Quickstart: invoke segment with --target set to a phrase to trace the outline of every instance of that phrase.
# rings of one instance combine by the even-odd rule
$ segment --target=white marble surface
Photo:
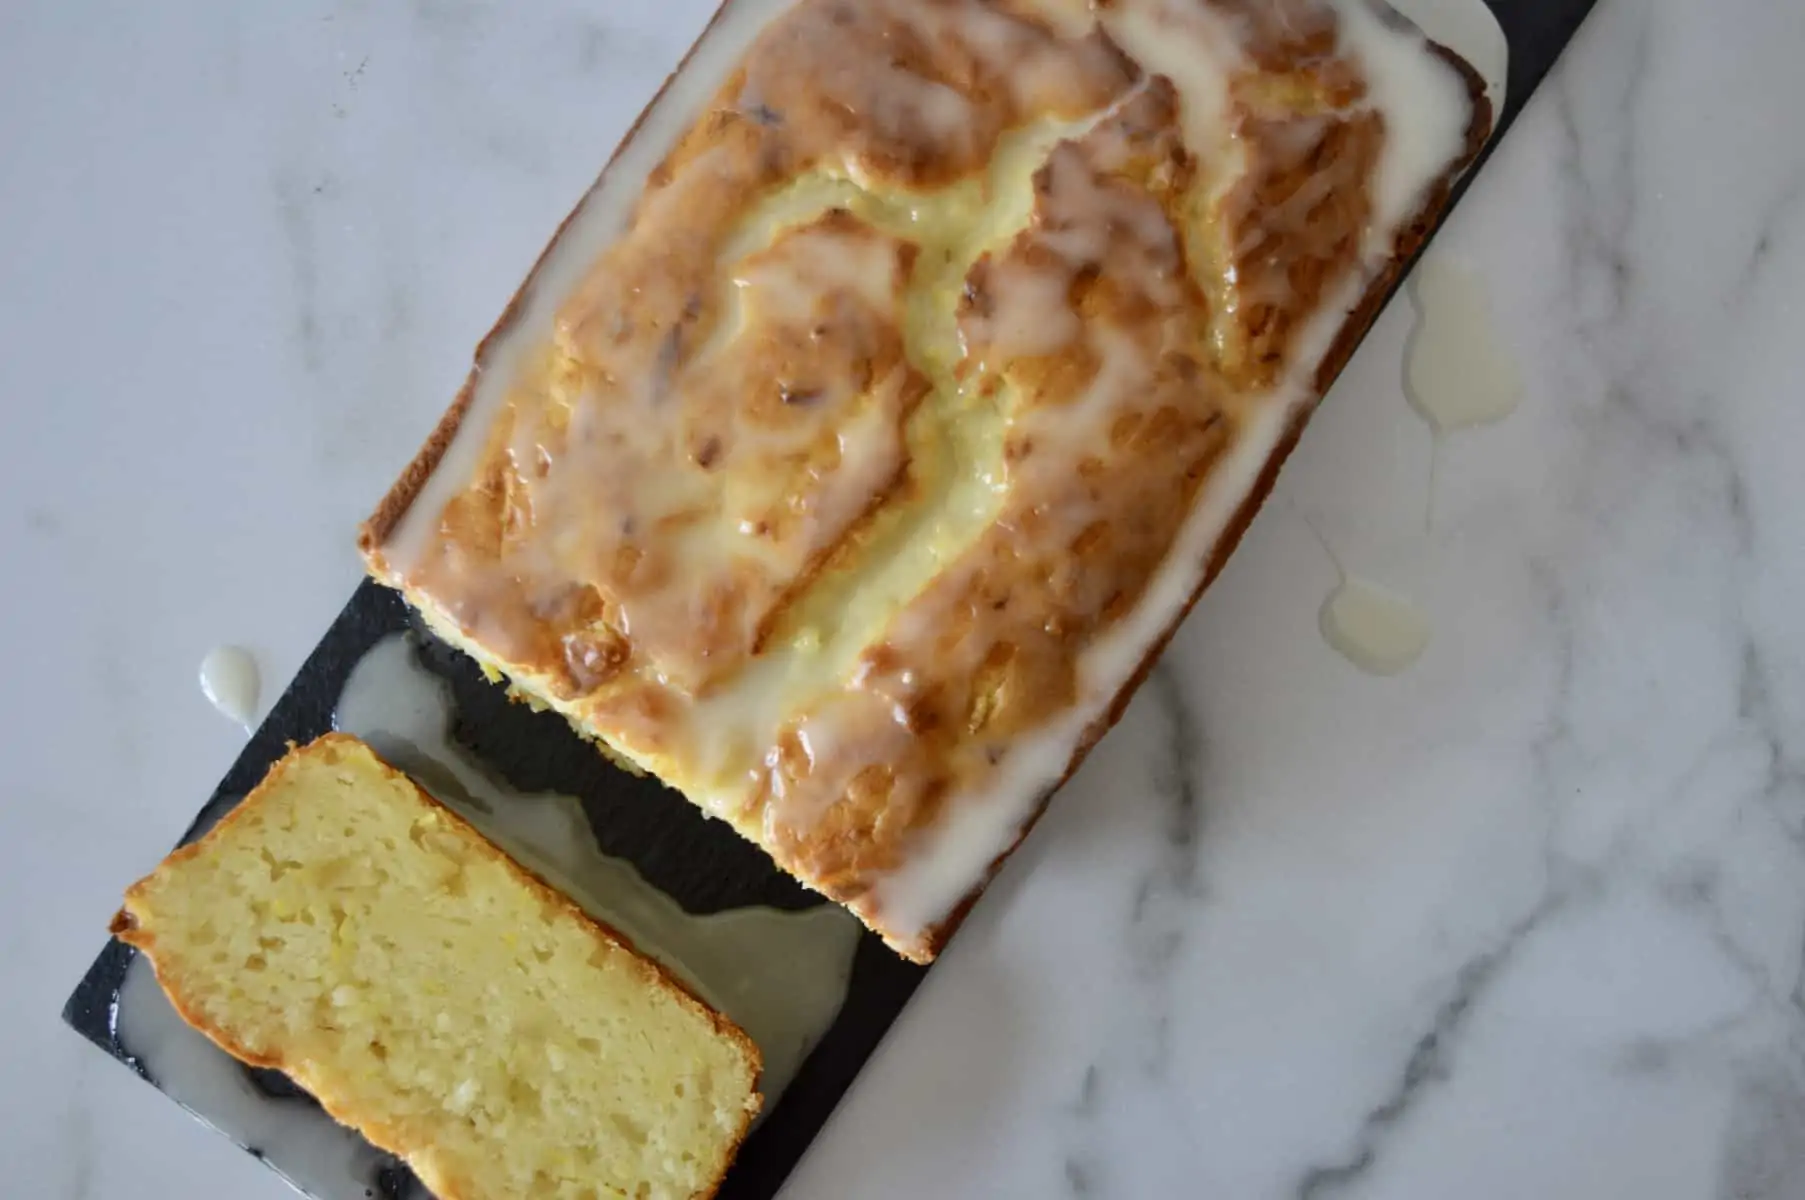
[[[1322,413],[1247,541],[1145,691],[958,939],[790,1185],[787,1196],[1609,1197],[1780,1200],[1805,1196],[1805,473],[1805,137],[1805,5],[1606,0],[1437,243],[1481,271],[1527,387],[1517,415],[1444,445],[1433,533],[1421,529],[1430,440],[1399,388],[1409,305],[1388,312]],[[1,543],[8,568],[0,956],[0,1154],[21,1197],[284,1196],[277,1179],[57,1025],[57,1008],[99,944],[119,889],[177,834],[240,745],[194,682],[204,652],[226,640],[255,649],[271,686],[288,678],[357,579],[348,534],[441,408],[500,303],[713,2],[486,4],[452,1],[64,5],[26,0],[0,12]],[[1299,517],[1308,513],[1353,569],[1409,592],[1433,615],[1437,636],[1417,668],[1389,681],[1358,675],[1316,637],[1316,611],[1335,574]]]

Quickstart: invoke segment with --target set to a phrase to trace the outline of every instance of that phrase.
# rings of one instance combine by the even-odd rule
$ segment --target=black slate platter
[[[184,835],[184,843],[200,836],[254,786],[290,742],[304,742],[331,729],[334,706],[349,675],[365,652],[390,635],[412,630],[422,642],[422,663],[448,683],[455,701],[454,738],[484,766],[521,791],[552,791],[579,797],[604,852],[631,861],[646,879],[698,914],[755,904],[796,910],[821,901],[776,870],[762,852],[652,782],[615,768],[556,717],[513,704],[465,658],[425,634],[395,594],[366,581],[352,597]],[[898,959],[870,934],[857,945],[851,982],[842,1011],[779,1102],[745,1144],[720,1193],[723,1200],[757,1200],[775,1195],[926,973]],[[1508,90],[1496,124],[1499,136],[1507,129],[1592,7],[1592,0],[1489,0],[1511,46]],[[114,940],[105,947],[63,1009],[66,1023],[153,1084],[158,1084],[119,1035],[116,1006],[135,952]],[[420,1198],[426,1194],[397,1161],[371,1153],[365,1195]],[[238,1068],[256,1095],[278,1104],[312,1107],[312,1099],[274,1073]],[[293,1173],[272,1149],[246,1146],[279,1172]],[[1456,202],[1476,172],[1470,172],[1455,191]],[[1481,165],[1500,139],[1494,135],[1480,159]]]

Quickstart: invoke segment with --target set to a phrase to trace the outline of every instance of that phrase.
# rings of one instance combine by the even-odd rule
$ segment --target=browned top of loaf
[[[1073,702],[1079,656],[1140,600],[1212,469],[1239,437],[1249,406],[1288,369],[1299,332],[1358,266],[1385,130],[1358,61],[1339,53],[1335,12],[1317,0],[1185,0],[1166,9],[1178,35],[1188,9],[1234,31],[1239,49],[1225,109],[1200,139],[1172,82],[1145,70],[1100,29],[1029,14],[1059,6],[956,0],[800,0],[770,27],[650,179],[625,235],[599,256],[488,430],[479,469],[444,509],[422,555],[402,570],[384,560],[380,519],[368,547],[375,571],[457,625],[483,656],[761,841],[787,869],[883,926],[864,898],[952,797],[980,787],[1013,743]],[[786,692],[772,721],[746,726],[716,719],[762,661],[814,638],[857,642],[813,692]],[[950,527],[947,549],[857,637],[837,623],[848,584]],[[1027,201],[1002,227],[948,242],[934,221],[1006,207],[1014,187]],[[974,495],[981,511],[970,520],[950,498]]]

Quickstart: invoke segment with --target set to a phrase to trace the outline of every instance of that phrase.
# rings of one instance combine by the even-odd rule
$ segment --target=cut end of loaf
[[[182,1017],[243,1061],[288,1072],[336,1117],[403,1157],[442,1200],[512,1197],[595,1200],[614,1196],[680,1198],[712,1194],[757,1109],[758,1052],[749,1039],[624,941],[514,863],[354,738],[333,734],[290,753],[222,824],[129,890],[113,932],[146,953]]]

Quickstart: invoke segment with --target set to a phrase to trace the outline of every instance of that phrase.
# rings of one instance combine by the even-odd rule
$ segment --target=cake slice
[[[847,905],[905,956],[930,960],[1057,787],[1117,716],[1182,616],[1228,557],[1313,410],[1486,136],[1490,109],[1476,73],[1370,0],[729,0],[557,236],[478,353],[476,368],[439,428],[364,528],[362,546],[371,575],[401,590],[434,629],[516,690],[753,839],[802,882]]]
[[[282,1070],[373,1143],[402,1156],[440,1200],[601,1200],[610,1196],[670,1200],[713,1195],[758,1107],[759,1052],[746,1036],[632,946],[520,867],[355,738],[331,733],[281,759],[257,788],[202,839],[179,849],[129,891],[112,931],[150,956],[159,981],[184,1019],[243,1062]]]

